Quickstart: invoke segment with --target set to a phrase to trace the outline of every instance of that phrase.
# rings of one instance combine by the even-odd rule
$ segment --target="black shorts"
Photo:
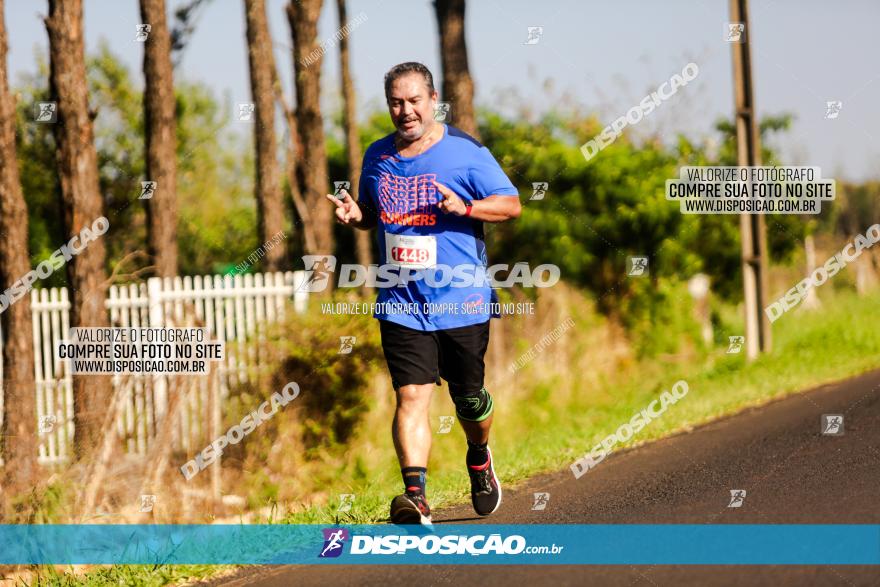
[[[440,384],[441,377],[454,387],[458,393],[476,393],[483,387],[485,366],[484,359],[489,340],[489,322],[457,328],[434,331],[422,331],[413,329],[385,320],[379,320],[382,345],[394,389],[411,384]]]

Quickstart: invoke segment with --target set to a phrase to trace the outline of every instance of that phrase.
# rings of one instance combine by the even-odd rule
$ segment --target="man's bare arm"
[[[474,200],[470,217],[481,221],[493,223],[502,222],[520,217],[521,211],[521,205],[518,197],[503,195],[492,195],[480,200]]]
[[[521,212],[521,205],[518,197],[503,195],[491,195],[479,200],[473,200],[470,217],[480,221],[496,223],[520,217]],[[438,208],[445,213],[450,213],[460,216],[467,214],[467,207],[463,199],[458,196],[453,190],[434,180],[433,184],[440,192],[443,198],[438,204]]]

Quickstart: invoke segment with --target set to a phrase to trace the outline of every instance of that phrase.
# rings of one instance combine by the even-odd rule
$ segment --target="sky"
[[[631,129],[638,138],[658,133],[670,141],[679,131],[697,140],[714,136],[714,122],[734,115],[731,45],[725,40],[729,10],[727,0],[569,0],[470,0],[467,5],[466,40],[477,105],[513,113],[512,103],[523,102],[536,112],[543,112],[568,100],[608,125],[690,62],[698,64],[699,75]],[[795,116],[792,130],[772,140],[786,164],[820,166],[824,177],[853,181],[880,179],[880,75],[880,37],[875,30],[880,18],[880,0],[751,0],[751,33],[755,98],[759,117],[789,113]],[[362,19],[350,34],[352,69],[360,114],[384,106],[382,78],[391,65],[405,61],[423,61],[434,73],[438,90],[442,79],[436,21],[430,0],[348,0],[348,20]],[[250,101],[242,0],[213,0],[200,12],[196,29],[174,74],[178,78],[203,82],[234,103]],[[137,0],[85,0],[85,37],[90,52],[104,39],[140,80],[143,44],[133,41],[140,16]],[[43,19],[48,4],[38,0],[6,0],[6,19],[10,50],[8,58],[13,85],[22,73],[34,73],[37,51],[48,51]],[[286,92],[291,96],[291,38],[283,0],[266,0],[276,60]],[[334,45],[325,54],[322,69],[322,101],[329,110],[340,106],[338,51]],[[335,2],[326,0],[319,25],[319,39],[332,39],[339,26]],[[537,44],[527,45],[528,27],[544,27]],[[827,101],[843,102],[837,118],[826,118]],[[170,20],[181,0],[168,0]]]

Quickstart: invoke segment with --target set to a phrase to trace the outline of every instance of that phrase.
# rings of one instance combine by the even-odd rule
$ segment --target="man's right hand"
[[[347,190],[344,189],[339,192],[343,196],[341,199],[331,194],[327,194],[326,197],[335,204],[336,208],[335,212],[337,221],[342,224],[355,226],[363,220],[363,215],[356,201],[352,199]]]

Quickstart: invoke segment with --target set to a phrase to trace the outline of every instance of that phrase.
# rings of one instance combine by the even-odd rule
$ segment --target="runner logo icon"
[[[334,181],[334,196],[338,199],[344,199],[344,197],[341,193],[343,190],[348,191],[350,190],[350,181]]]
[[[434,114],[433,116],[435,121],[443,123],[452,123],[451,114],[451,102],[437,102],[434,107]]]
[[[48,415],[41,415],[39,419],[38,427],[38,431],[40,435],[48,433],[53,431],[56,423],[57,423],[57,416],[50,414]]]
[[[726,41],[732,43],[743,43],[744,41],[743,37],[745,30],[745,23],[728,23],[727,34]]]
[[[151,24],[136,24],[136,36],[134,40],[136,42],[145,42],[148,38],[151,31]]]
[[[631,269],[627,272],[629,276],[640,276],[645,275],[648,269],[648,257],[629,257],[628,260]]]
[[[730,508],[738,508],[743,505],[746,494],[746,490],[730,490],[730,501],[727,507]]]
[[[440,426],[438,430],[438,434],[444,434],[450,432],[454,424],[454,420],[453,416],[440,416]]]
[[[357,339],[355,336],[341,336],[340,339],[340,348],[338,354],[350,354],[352,351]]]
[[[545,510],[550,498],[550,493],[546,492],[535,492],[534,495],[534,501],[533,505],[531,509],[537,511]]]
[[[837,119],[842,108],[842,102],[836,100],[834,101],[826,101],[826,106],[825,119]]]
[[[532,182],[533,189],[533,193],[529,199],[530,200],[543,200],[549,187],[549,182]]]
[[[744,336],[739,335],[737,336],[729,336],[729,346],[726,354],[736,354],[740,352],[744,343]]]
[[[296,291],[313,293],[322,291],[330,284],[330,277],[336,268],[336,257],[331,255],[304,255],[303,260],[306,268],[307,276],[299,286]]]
[[[319,558],[335,558],[340,556],[343,551],[344,542],[349,538],[349,533],[348,529],[334,528],[323,529],[324,541],[322,550],[319,555]]]
[[[57,102],[39,102],[34,105],[34,118],[36,122],[43,123],[53,123],[57,121]]]
[[[840,414],[822,414],[822,435],[843,435],[844,416]]]

